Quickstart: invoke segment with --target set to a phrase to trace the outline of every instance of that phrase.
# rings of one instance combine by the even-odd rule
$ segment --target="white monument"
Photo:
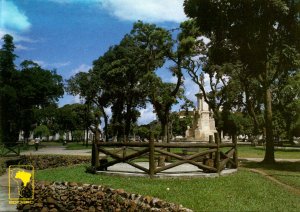
[[[188,139],[192,139],[202,141],[209,141],[209,135],[213,135],[217,132],[215,126],[215,119],[214,121],[213,115],[209,108],[208,104],[204,101],[204,98],[202,93],[198,93],[197,95],[196,93],[197,99],[197,103],[198,107],[196,111],[194,111],[194,113],[193,126],[188,126],[188,128],[186,132],[186,138]]]

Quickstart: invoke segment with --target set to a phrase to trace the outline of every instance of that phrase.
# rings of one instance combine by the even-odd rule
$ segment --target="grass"
[[[121,188],[129,192],[153,196],[172,202],[180,204],[196,211],[300,211],[300,206],[299,195],[293,194],[258,174],[245,170],[241,170],[234,174],[229,176],[225,176],[217,178],[179,179],[153,179],[137,177],[123,177],[99,175],[94,175],[85,173],[85,165],[80,165],[76,166],[37,171],[36,176],[36,180],[59,181],[69,181],[105,185],[114,188]],[[291,168],[293,165],[289,165]]]
[[[66,149],[67,150],[78,150],[85,149],[83,150],[87,149],[91,149],[92,148],[91,144],[87,145],[89,146],[87,147],[80,142],[81,143],[70,142],[68,144],[67,142]]]
[[[241,165],[245,166],[244,167],[250,168],[254,168],[259,170],[263,170],[265,172],[269,175],[282,182],[300,190],[300,163],[299,161],[297,162],[278,162],[275,164],[270,165],[266,164],[251,162],[249,162]]]
[[[265,151],[263,148],[248,146],[238,146],[238,156],[241,158],[263,158],[265,153]],[[288,159],[300,159],[300,149],[276,149],[275,152],[275,158]]]

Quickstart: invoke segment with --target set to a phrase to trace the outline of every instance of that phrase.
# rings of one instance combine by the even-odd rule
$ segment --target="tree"
[[[0,52],[0,78],[1,84],[0,101],[0,112],[1,120],[0,129],[1,141],[4,142],[14,143],[18,141],[18,136],[20,131],[23,130],[24,132],[25,139],[29,136],[29,132],[32,128],[33,124],[35,123],[34,110],[42,108],[54,103],[63,95],[63,88],[62,77],[58,75],[53,71],[44,70],[37,64],[31,61],[25,61],[21,63],[21,70],[16,70],[14,62],[16,56],[14,52],[13,36],[8,35],[3,36],[4,43]]]
[[[24,131],[25,141],[28,137],[31,126],[37,122],[35,118],[35,112],[42,109],[55,105],[58,100],[58,98],[63,96],[64,92],[63,87],[62,77],[54,71],[46,70],[42,68],[37,64],[31,61],[26,60],[21,63],[21,69],[18,73],[16,80],[15,87],[17,91],[17,95],[19,111],[19,128]],[[52,118],[48,116],[48,120]],[[54,115],[53,110],[51,115]]]
[[[274,154],[273,134],[272,119],[272,90],[276,81],[288,76],[288,73],[298,70],[299,64],[300,30],[299,19],[299,2],[291,0],[262,1],[258,0],[250,1],[242,1],[226,0],[222,1],[208,0],[202,0],[198,1],[192,0],[185,0],[184,5],[185,12],[188,16],[195,19],[200,30],[209,37],[213,37],[215,40],[211,47],[214,51],[225,44],[229,47],[229,52],[234,53],[235,59],[241,62],[242,66],[242,72],[246,74],[250,77],[258,81],[263,93],[265,118],[266,140],[266,151],[264,159],[265,163],[275,163]],[[221,58],[219,53],[215,51],[216,61]]]
[[[194,83],[198,85],[205,102],[208,104],[213,113],[215,121],[216,128],[219,133],[221,133],[221,129],[223,125],[222,118],[220,111],[221,108],[229,110],[239,103],[239,97],[240,87],[232,74],[234,69],[239,69],[239,64],[225,63],[219,60],[217,61],[213,60],[214,50],[210,48],[211,44],[215,41],[213,37],[209,37],[210,41],[211,42],[205,43],[203,39],[203,35],[193,19],[181,23],[181,32],[179,35],[179,40],[182,51],[185,52],[183,60],[183,67],[191,78]],[[226,46],[218,50],[227,57],[229,56],[226,53]]]
[[[300,72],[297,73],[292,75],[287,78],[285,82],[278,82],[277,88],[274,92],[274,103],[273,103],[275,111],[278,115],[276,116],[279,117],[278,124],[276,125],[281,125],[280,129],[284,128],[286,132],[286,136],[291,144],[293,141],[293,131],[297,124],[299,118],[300,106],[300,102],[299,98],[300,94]]]
[[[179,92],[178,92],[180,84],[166,83],[161,80],[161,78],[154,75],[152,75],[151,79],[148,75],[148,80],[147,84],[145,83],[149,90],[148,89],[149,100],[153,105],[158,118],[161,124],[161,132],[163,137],[163,141],[165,142],[169,142],[170,140],[170,136],[169,132],[170,128],[170,120],[171,108],[173,104],[177,103],[177,98],[181,96],[182,94],[182,89],[180,94]]]
[[[41,125],[37,126],[33,131],[34,135],[34,137],[48,137],[50,134],[50,132],[47,126],[43,125]]]
[[[2,38],[4,43],[0,51],[0,101],[0,141],[7,143],[13,143],[17,142],[18,137],[17,122],[17,115],[18,110],[16,102],[17,102],[17,92],[14,86],[16,72],[14,62],[16,56],[14,52],[15,47],[13,41],[13,37],[9,35],[6,35]]]

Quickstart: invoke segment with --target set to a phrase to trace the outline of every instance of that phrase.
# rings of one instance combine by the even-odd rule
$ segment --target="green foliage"
[[[232,136],[235,135],[241,135],[239,134],[246,135],[253,135],[254,130],[253,128],[253,124],[249,115],[238,112],[231,113],[231,112],[226,111],[222,111],[222,115],[223,125],[222,129],[224,134],[226,134],[226,133]]]
[[[138,126],[134,129],[135,135],[141,136],[140,137],[142,140],[146,138],[147,139],[149,140],[150,138],[150,128],[149,126],[141,125],[143,126]]]
[[[56,74],[56,72],[43,69],[37,64],[31,61],[26,60],[20,64],[21,69],[17,70],[15,67],[14,60],[17,56],[13,54],[14,50],[13,38],[9,35],[3,36],[4,43],[0,52],[0,72],[1,90],[0,94],[1,102],[0,111],[1,121],[0,129],[1,141],[10,142],[16,142],[18,139],[18,134],[23,129],[25,138],[29,138],[29,131],[32,130],[32,125],[36,123],[34,115],[35,110],[45,107],[58,101],[58,98],[64,94],[63,87],[62,77]]]
[[[264,126],[266,133],[266,149],[265,162],[274,163],[274,159],[272,107],[273,102],[272,93],[278,87],[277,82],[283,83],[291,73],[296,73],[299,69],[300,38],[299,2],[290,0],[266,1],[255,0],[253,1],[244,1],[226,0],[222,1],[206,0],[185,0],[184,5],[184,9],[188,16],[194,19],[201,33],[211,39],[211,41],[208,53],[210,64],[222,66],[227,63],[235,64],[239,63],[241,68],[237,69],[240,82],[248,84],[252,79],[257,82],[256,89],[248,90],[250,93],[259,91],[250,96],[262,95],[263,99],[262,103],[265,111]],[[248,109],[251,108],[253,114],[253,106],[249,106],[250,102],[248,97]]]
[[[191,126],[193,118],[188,114],[185,117],[181,118],[180,118],[178,113],[177,112],[173,112],[171,115],[172,132],[174,136],[181,136],[185,137],[185,133],[187,129],[187,126]]]
[[[46,137],[50,135],[50,132],[47,126],[43,125],[41,125],[37,126],[33,131],[34,135],[34,137],[41,137],[39,138],[43,137]]]
[[[77,142],[85,140],[84,139],[84,131],[82,130],[74,130],[76,131],[72,132],[72,136],[73,140]]]

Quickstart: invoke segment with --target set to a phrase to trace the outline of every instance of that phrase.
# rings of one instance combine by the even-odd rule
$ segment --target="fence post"
[[[217,145],[217,150],[215,154],[215,164],[217,171],[218,174],[220,174],[220,150],[219,143],[220,145],[219,135],[218,133],[214,133],[215,142]]]
[[[155,146],[154,145],[154,141],[152,131],[151,132],[149,144],[149,172],[150,178],[153,178],[154,177],[155,165],[154,154],[154,150]]]
[[[238,168],[238,157],[237,142],[237,137],[235,133],[232,138],[232,141],[234,145],[234,151],[233,158],[234,164],[235,162],[234,168]]]

